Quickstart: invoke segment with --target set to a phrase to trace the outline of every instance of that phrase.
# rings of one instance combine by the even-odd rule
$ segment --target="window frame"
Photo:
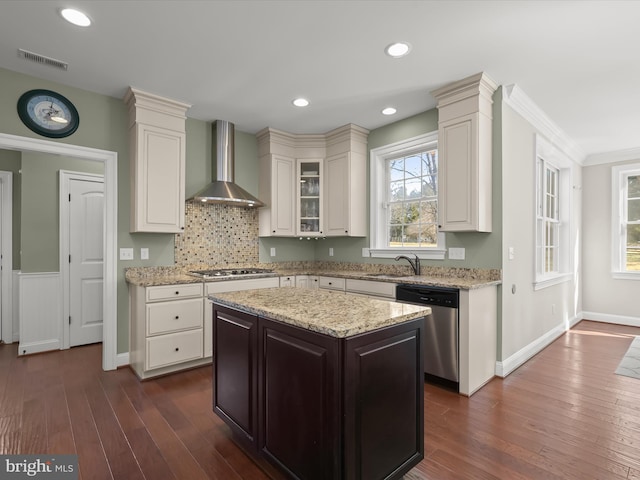
[[[611,167],[612,177],[612,226],[611,231],[612,235],[611,270],[613,279],[623,279],[640,280],[640,271],[632,271],[626,270],[626,226],[629,222],[626,218],[628,203],[628,197],[627,180],[629,176],[633,176],[640,175],[640,163],[619,165]]]
[[[416,254],[422,259],[444,260],[446,252],[445,241],[445,233],[438,231],[437,236],[437,245],[433,247],[410,248],[402,247],[388,247],[388,236],[387,214],[388,208],[388,190],[389,182],[387,178],[386,165],[387,160],[411,154],[420,151],[433,149],[438,147],[438,132],[434,131],[370,150],[370,219],[369,256],[377,258],[394,258],[398,255],[407,254]]]
[[[570,252],[573,213],[572,194],[573,162],[563,154],[542,136],[536,134],[535,169],[535,208],[534,219],[535,223],[534,260],[534,290],[538,290],[572,280],[573,257]],[[555,199],[553,216],[549,216],[545,206],[549,199],[547,185],[547,171],[555,172]],[[554,259],[555,267],[552,271],[547,271],[545,267],[547,258],[546,253],[550,249],[555,249]],[[550,222],[555,232],[555,242],[548,243],[547,226]]]

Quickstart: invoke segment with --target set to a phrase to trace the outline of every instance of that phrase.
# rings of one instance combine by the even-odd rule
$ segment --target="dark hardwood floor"
[[[640,380],[613,374],[634,335],[640,335],[640,329],[583,321],[505,379],[495,379],[469,399],[430,385],[425,385],[425,458],[405,479],[600,479],[605,480],[640,479]],[[260,467],[246,457],[230,437],[229,429],[211,412],[211,367],[205,367],[140,383],[128,368],[106,373],[101,370],[101,346],[95,345],[18,358],[16,344],[0,346],[0,454],[78,453],[81,479],[176,479],[183,480],[214,479],[228,480],[269,478]]]

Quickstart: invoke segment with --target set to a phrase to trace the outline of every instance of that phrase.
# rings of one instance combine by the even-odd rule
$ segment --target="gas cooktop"
[[[274,276],[277,274],[270,269],[252,268],[243,269],[239,268],[235,269],[218,269],[204,270],[190,271],[189,274],[206,279],[220,278],[237,277],[247,276],[258,277],[265,277]]]

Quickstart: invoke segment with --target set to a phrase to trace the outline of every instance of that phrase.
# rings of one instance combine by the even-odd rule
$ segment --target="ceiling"
[[[517,84],[586,155],[640,148],[640,27],[640,1],[480,1],[291,0],[171,1],[4,0],[0,2],[0,67],[121,99],[129,86],[192,104],[187,116],[207,121],[225,119],[235,123],[238,130],[254,133],[267,126],[295,133],[323,133],[349,122],[373,129],[435,107],[430,91],[483,70],[500,85]],[[69,63],[68,72],[29,62],[16,56],[18,47]],[[90,28],[72,26],[59,17],[58,10],[69,5],[82,10],[94,21]],[[384,55],[385,46],[400,39],[413,45],[409,56],[397,60]],[[294,107],[290,102],[301,95],[312,103],[306,108]],[[398,108],[395,116],[383,116],[380,111],[389,105]]]

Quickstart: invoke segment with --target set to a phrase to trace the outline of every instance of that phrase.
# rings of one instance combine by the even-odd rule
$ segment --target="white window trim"
[[[386,220],[379,215],[380,210],[385,207],[381,204],[386,203],[386,185],[385,162],[388,158],[399,157],[419,149],[433,147],[433,143],[437,144],[438,132],[434,131],[370,150],[370,241],[369,256],[379,258],[394,258],[398,255],[410,253],[415,254],[422,259],[444,260],[446,252],[445,243],[445,236],[443,232],[438,232],[438,247],[432,248],[386,248]]]
[[[635,163],[616,166],[612,166],[612,226],[611,231],[612,235],[611,262],[611,270],[612,278],[616,279],[635,280],[640,280],[640,272],[632,272],[623,270],[623,242],[626,242],[622,235],[621,229],[622,215],[627,211],[624,202],[623,188],[624,180],[628,175],[640,172],[640,163]]]
[[[571,239],[573,228],[573,206],[572,202],[573,180],[573,162],[541,135],[536,135],[536,149],[534,159],[535,183],[536,181],[535,195],[534,230],[535,234],[534,249],[534,280],[533,284],[534,290],[540,290],[555,285],[567,282],[574,278],[573,269],[573,255],[571,255]],[[559,214],[561,223],[558,253],[560,257],[559,271],[554,273],[541,272],[542,259],[540,258],[539,239],[542,234],[539,229],[538,214],[540,185],[539,187],[538,158],[543,158],[545,162],[559,170],[559,181],[558,198],[560,210]]]

